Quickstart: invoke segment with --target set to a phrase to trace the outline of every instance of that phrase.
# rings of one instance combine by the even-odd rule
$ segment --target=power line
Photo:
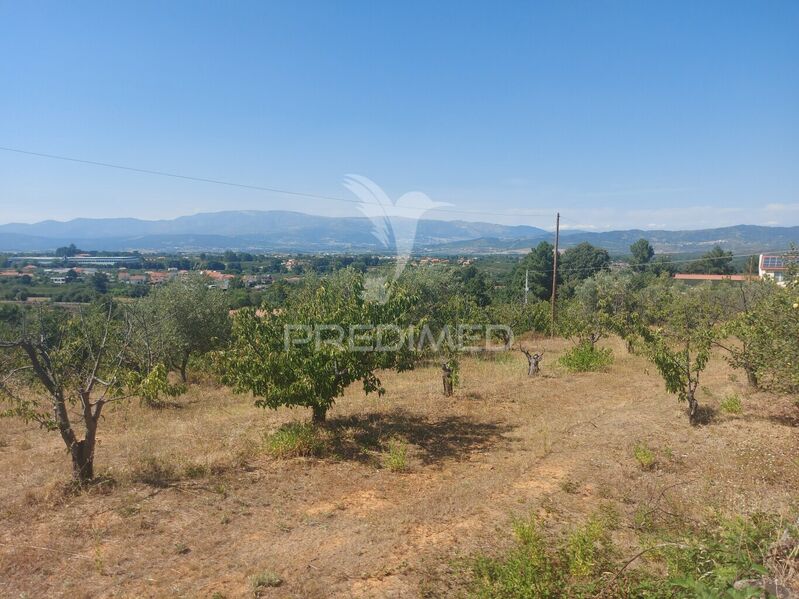
[[[0,150],[12,153],[107,168],[143,174],[166,177],[183,180],[281,194],[312,199],[317,199],[355,204],[364,204],[381,205],[375,202],[364,202],[360,200],[341,197],[303,192],[281,188],[240,183],[226,180],[187,175],[166,171],[136,167],[107,162],[84,159],[61,155],[26,150],[4,146],[0,146]],[[521,213],[507,213],[472,210],[464,210],[441,208],[433,208],[430,212],[508,217],[539,216],[550,216],[555,210],[528,211]]]

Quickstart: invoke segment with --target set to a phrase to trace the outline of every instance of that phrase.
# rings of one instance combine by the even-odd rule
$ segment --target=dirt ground
[[[616,534],[622,547],[636,539],[630,527],[642,513],[657,519],[677,514],[701,521],[717,510],[726,513],[777,512],[785,515],[799,511],[799,414],[795,398],[750,392],[741,374],[732,372],[722,360],[714,360],[702,381],[701,403],[714,408],[731,392],[742,396],[743,412],[734,416],[717,411],[708,424],[694,428],[651,366],[612,342],[617,361],[607,373],[568,374],[554,364],[568,342],[542,339],[529,345],[546,351],[541,377],[527,378],[525,358],[517,352],[494,360],[468,358],[462,364],[461,385],[452,399],[441,396],[439,371],[431,368],[384,376],[385,397],[365,396],[355,385],[328,414],[337,442],[327,457],[278,459],[264,452],[262,436],[289,421],[309,419],[308,410],[267,411],[253,407],[252,399],[211,384],[196,385],[174,406],[153,411],[134,403],[116,405],[101,423],[96,468],[106,481],[80,494],[67,493],[68,459],[58,435],[7,419],[0,420],[0,597],[252,597],[251,577],[268,572],[282,579],[280,586],[264,589],[263,597],[435,597],[461,594],[463,557],[498,550],[509,541],[508,526],[512,518],[538,512],[555,526],[579,523],[603,503],[615,506],[625,524]],[[409,470],[396,473],[382,466],[381,453],[389,439],[403,438],[410,447]],[[632,453],[637,444],[649,446],[658,460],[650,470],[641,467]]]

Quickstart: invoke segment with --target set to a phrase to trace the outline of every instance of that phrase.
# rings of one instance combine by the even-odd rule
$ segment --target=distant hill
[[[642,237],[648,239],[658,253],[697,253],[706,251],[716,244],[737,253],[755,253],[787,249],[792,242],[799,244],[799,227],[773,227],[749,225],[739,225],[730,227],[684,231],[646,230],[637,229],[603,232],[561,231],[560,246],[566,248],[585,242],[602,247],[615,254],[627,254],[631,244]],[[442,254],[523,253],[544,240],[552,242],[554,237],[550,231],[543,235],[538,235],[527,238],[508,240],[487,237],[464,241],[449,242],[426,248],[429,252]]]
[[[72,242],[83,249],[100,250],[184,251],[225,249],[275,251],[387,251],[372,234],[372,223],[364,217],[322,217],[287,211],[226,211],[214,213],[204,213],[167,220],[151,221],[125,218],[93,219],[82,218],[64,222],[50,220],[32,224],[13,223],[0,226],[0,251],[47,251]],[[469,240],[490,235],[506,241],[547,234],[544,230],[529,226],[510,226],[478,222],[423,220],[418,223],[417,240],[418,245],[430,245]]]
[[[364,217],[322,217],[287,211],[225,211],[152,221],[128,218],[94,219],[82,218],[64,222],[50,220],[32,224],[0,224],[0,250],[25,252],[48,251],[72,243],[85,250],[175,252],[234,250],[304,252],[390,252],[372,234],[372,223]],[[642,237],[649,239],[658,253],[686,253],[703,251],[717,243],[734,252],[755,252],[787,248],[792,241],[799,241],[799,227],[740,226],[688,231],[656,231],[634,230],[601,232],[561,231],[561,243],[565,248],[584,241],[606,248],[613,253],[626,253],[630,244]],[[424,253],[459,254],[522,253],[543,240],[553,241],[553,232],[525,225],[511,226],[480,222],[423,220],[418,223],[415,251]]]

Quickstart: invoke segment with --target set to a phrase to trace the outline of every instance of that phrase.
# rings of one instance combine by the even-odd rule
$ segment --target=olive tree
[[[251,392],[257,397],[256,406],[276,409],[281,406],[303,406],[311,408],[313,424],[324,423],[328,410],[352,383],[360,381],[366,393],[385,393],[377,371],[384,368],[401,370],[413,367],[413,349],[407,341],[403,318],[410,305],[410,297],[398,288],[392,288],[385,303],[365,300],[363,275],[347,268],[323,280],[311,279],[296,293],[288,297],[283,307],[272,310],[243,309],[234,316],[231,346],[222,353],[221,364],[224,382],[239,392]]]
[[[227,299],[223,291],[209,287],[209,279],[198,274],[194,274],[176,279],[156,289],[142,300],[154,326],[151,337],[151,342],[159,345],[164,354],[165,363],[179,372],[183,382],[187,382],[187,368],[191,356],[222,348],[229,338],[231,325]],[[160,335],[162,342],[155,341],[155,335]]]

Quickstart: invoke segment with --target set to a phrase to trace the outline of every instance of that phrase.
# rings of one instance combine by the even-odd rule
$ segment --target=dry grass
[[[533,342],[549,356],[539,377],[526,377],[526,360],[516,353],[500,360],[464,359],[455,397],[443,398],[437,368],[383,376],[387,395],[366,397],[354,386],[330,412],[323,453],[276,458],[263,441],[286,424],[310,418],[304,410],[263,411],[253,407],[252,400],[211,385],[193,386],[175,407],[153,411],[135,403],[115,406],[102,422],[96,467],[105,482],[77,495],[66,486],[68,460],[57,436],[13,421],[0,420],[0,472],[0,596],[105,597],[252,597],[254,580],[265,571],[283,584],[259,588],[270,597],[411,597],[452,595],[458,591],[457,558],[503,544],[496,527],[505,527],[514,515],[536,514],[557,526],[581,521],[604,505],[616,510],[624,524],[612,534],[622,547],[635,541],[634,527],[663,526],[675,519],[703,520],[715,513],[796,512],[799,483],[798,407],[790,398],[752,392],[719,360],[713,361],[702,385],[713,394],[699,397],[715,413],[709,424],[693,429],[675,398],[666,395],[654,369],[613,342],[616,361],[608,372],[569,374],[552,365],[569,344],[556,339]],[[402,439],[405,474],[397,475],[384,461],[396,439]],[[719,398],[741,396],[741,414],[729,415],[719,409]],[[650,469],[641,468],[634,454],[641,443],[658,458]]]

